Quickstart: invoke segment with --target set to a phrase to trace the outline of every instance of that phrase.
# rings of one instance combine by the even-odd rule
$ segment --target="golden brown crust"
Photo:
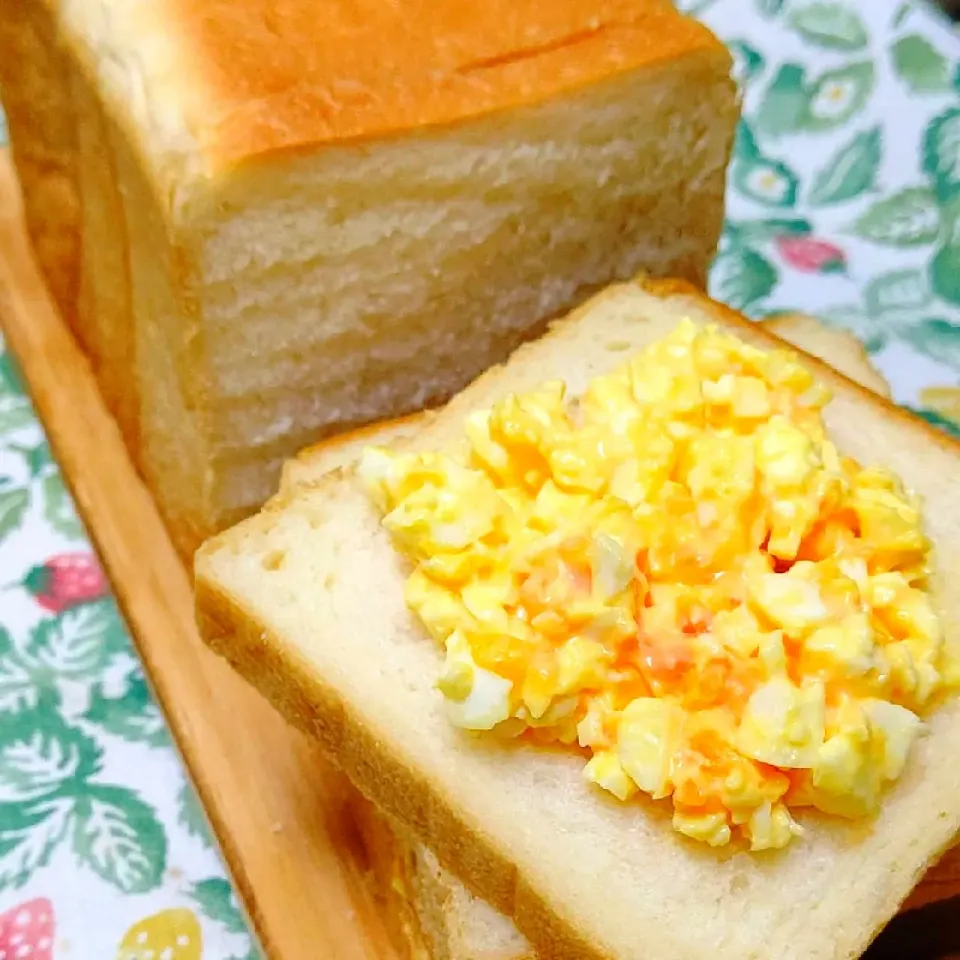
[[[48,287],[62,315],[77,334],[76,302],[80,281],[79,267],[80,211],[74,159],[78,134],[70,96],[68,64],[61,46],[55,14],[44,3],[16,3],[13,10],[0,17],[0,92],[23,197],[26,227]]]
[[[651,66],[692,54],[706,54],[714,58],[718,74],[730,63],[725,49],[705,27],[677,13],[667,0],[552,0],[547,4],[534,0],[402,0],[366,4],[337,0],[319,6],[306,0],[278,4],[273,0],[167,0],[167,19],[188,51],[185,60],[193,81],[202,85],[205,110],[203,135],[213,154],[230,161],[265,152],[310,144],[364,139],[454,122],[544,101],[645,66]]]

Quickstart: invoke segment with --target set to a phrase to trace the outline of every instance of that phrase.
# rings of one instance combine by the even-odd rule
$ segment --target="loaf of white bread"
[[[596,287],[641,268],[702,283],[721,228],[724,178],[738,111],[728,52],[706,28],[676,12],[668,0],[401,0],[363,4],[342,0],[19,0],[0,17],[0,83],[30,230],[51,290],[85,347],[137,460],[182,551],[256,507],[274,490],[283,459],[321,436],[442,401]]]
[[[373,882],[387,912],[387,920],[403,956],[416,960],[538,960],[535,950],[510,919],[470,893],[456,877],[441,866],[432,852],[407,832],[386,820],[372,804],[358,799],[354,806],[355,818],[371,859]],[[366,444],[392,445],[410,440],[437,415],[430,412],[354,431],[311,446],[285,464],[280,493],[295,495],[295,488],[316,483],[331,470],[355,463]],[[871,363],[860,341],[848,332],[824,325],[814,317],[791,313],[769,320],[764,326],[809,355],[818,357],[846,376],[882,397],[889,397],[889,385]]]
[[[433,685],[441,657],[403,601],[404,566],[367,495],[348,468],[279,494],[262,512],[204,545],[196,559],[197,612],[203,637],[295,724],[314,735],[366,796],[434,853],[439,863],[514,922],[542,959],[619,960],[649,956],[714,960],[855,958],[897,909],[925,871],[952,842],[960,828],[960,770],[954,758],[960,737],[960,704],[955,698],[934,713],[902,776],[871,823],[810,821],[803,839],[775,856],[723,856],[683,843],[666,821],[600,799],[583,780],[578,756],[464,740],[449,722]],[[575,397],[589,379],[619,363],[624,348],[636,351],[667,334],[682,318],[718,325],[759,346],[777,346],[777,338],[682,284],[639,282],[614,286],[470,386],[405,441],[420,450],[444,450],[460,436],[464,417],[506,393],[529,389],[547,379],[563,378]],[[807,362],[835,396],[826,413],[827,426],[843,453],[896,472],[921,498],[938,565],[932,593],[950,645],[960,644],[960,514],[955,493],[960,477],[958,444],[810,357]]]

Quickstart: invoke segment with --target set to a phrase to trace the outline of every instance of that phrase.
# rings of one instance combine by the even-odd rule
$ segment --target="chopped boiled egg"
[[[747,584],[751,599],[756,608],[778,627],[793,635],[800,635],[826,621],[829,615],[817,578],[817,566],[809,561],[800,561],[784,573],[768,572],[753,576],[748,575]]]
[[[656,799],[669,795],[672,761],[680,743],[684,710],[672,700],[646,697],[634,700],[623,709],[620,715],[617,737],[617,753],[624,770],[639,788]]]
[[[467,640],[460,631],[454,631],[447,640],[444,668],[436,686],[445,695],[447,714],[456,726],[471,730],[489,730],[509,717],[511,713],[510,698],[512,684],[509,680],[478,666],[474,660]]]
[[[641,794],[672,804],[675,830],[713,847],[739,840],[757,851],[784,847],[803,832],[793,815],[805,806],[845,818],[875,814],[886,785],[900,777],[923,726],[921,713],[960,685],[960,658],[948,644],[927,584],[932,561],[918,503],[894,476],[844,457],[827,437],[821,411],[830,397],[790,352],[758,350],[721,331],[687,322],[613,371],[592,379],[575,405],[559,380],[506,398],[466,418],[464,450],[454,455],[366,449],[358,470],[395,544],[414,565],[406,585],[406,602],[446,654],[437,685],[452,723],[534,745],[558,745],[585,752],[584,778],[624,803]]]
[[[725,845],[730,842],[732,832],[728,822],[727,812],[721,811],[705,813],[690,813],[680,809],[675,809],[672,822],[675,829],[682,834],[715,847]]]
[[[825,670],[840,675],[863,676],[877,664],[874,654],[876,640],[873,629],[866,614],[859,612],[847,615],[838,621],[817,628],[804,639],[803,646],[804,659],[814,666],[819,660],[824,666]]]
[[[745,825],[745,832],[749,838],[751,849],[756,851],[771,849],[779,849],[785,847],[793,837],[802,835],[802,828],[794,821],[785,805],[781,803],[772,804],[768,802],[756,808],[751,814]]]
[[[823,682],[811,679],[800,688],[784,676],[772,678],[754,691],[746,705],[739,730],[738,745],[744,755],[759,761],[785,769],[808,768],[814,765],[824,737],[825,721],[825,696]]]
[[[864,702],[864,708],[870,723],[873,739],[882,760],[882,773],[886,780],[893,781],[899,778],[906,764],[910,747],[922,729],[920,718],[914,713],[899,705],[878,699],[869,699]]]
[[[611,751],[595,752],[584,768],[584,775],[587,780],[596,784],[611,793],[620,800],[627,800],[637,792],[638,788],[635,782],[627,773],[617,755]]]

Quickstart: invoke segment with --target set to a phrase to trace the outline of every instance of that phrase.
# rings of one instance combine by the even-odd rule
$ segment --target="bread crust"
[[[263,153],[315,144],[364,140],[469,120],[486,114],[535,104],[623,74],[691,56],[705,57],[719,71],[726,70],[730,55],[708,29],[661,0],[550,0],[488,0],[480,5],[469,0],[404,0],[394,3],[359,4],[342,0],[325,3],[321,18],[314,3],[299,2],[279,6],[271,0],[165,0],[163,22],[184,52],[184,80],[203,92],[191,101],[203,115],[191,118],[214,162],[229,164]]]
[[[442,960],[428,946],[429,935],[422,920],[422,912],[414,896],[414,867],[411,850],[401,842],[398,832],[376,813],[373,805],[358,796],[351,805],[351,816],[366,850],[374,891],[380,903],[392,944],[401,951],[402,960]]]

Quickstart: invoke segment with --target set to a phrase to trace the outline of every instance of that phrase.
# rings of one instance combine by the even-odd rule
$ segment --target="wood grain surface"
[[[151,681],[202,800],[226,860],[268,956],[277,960],[393,960],[394,956],[366,879],[367,865],[348,812],[355,794],[328,766],[315,747],[285,725],[265,702],[202,646],[194,626],[190,581],[170,542],[154,504],[131,463],[119,433],[100,396],[90,366],[51,303],[32,258],[22,226],[18,192],[9,159],[0,150],[0,317],[9,346],[18,358],[54,452],[112,582]],[[945,953],[899,952],[897,928],[917,917],[929,935],[928,912],[934,909],[944,936],[930,942],[956,942],[960,920],[960,882],[960,853],[952,852],[928,875],[909,905],[923,908],[899,918],[870,950],[877,956],[938,957]]]

